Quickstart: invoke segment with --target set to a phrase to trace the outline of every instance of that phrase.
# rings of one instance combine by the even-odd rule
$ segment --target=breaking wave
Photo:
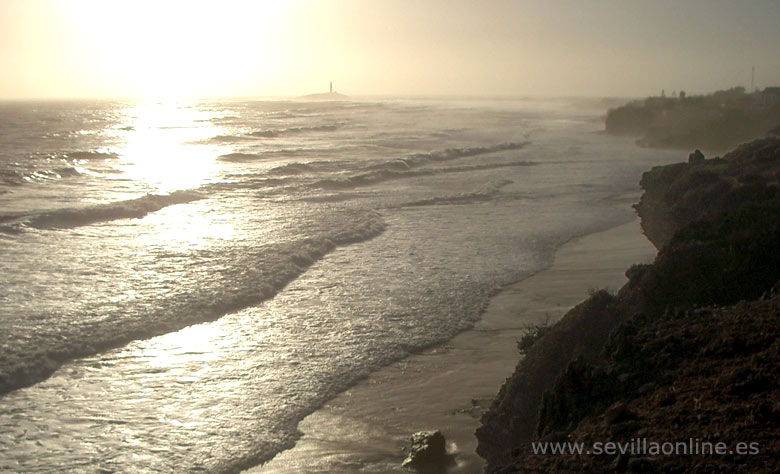
[[[520,149],[528,145],[528,142],[509,142],[490,146],[486,146],[462,148],[453,148],[425,153],[413,154],[401,159],[377,164],[367,167],[368,171],[343,177],[325,179],[314,182],[311,186],[315,188],[334,189],[341,189],[369,185],[384,181],[445,173],[470,171],[509,166],[528,166],[536,163],[527,161],[495,164],[457,166],[445,168],[429,168],[415,169],[431,163],[445,162],[461,158],[493,153],[503,151]]]
[[[528,145],[530,142],[508,142],[490,146],[486,146],[462,148],[452,148],[426,153],[417,153],[388,163],[384,163],[373,166],[376,169],[408,169],[421,166],[429,163],[447,161],[465,157],[469,157],[503,151],[520,149]]]
[[[207,141],[218,143],[243,142],[266,138],[276,138],[276,137],[319,132],[331,132],[339,129],[341,125],[335,124],[324,125],[305,127],[294,127],[278,129],[268,129],[258,130],[243,134],[233,135],[219,135],[213,137]]]
[[[505,179],[490,183],[475,191],[467,193],[462,193],[446,196],[437,197],[405,203],[401,206],[451,205],[466,204],[492,200],[500,191],[502,187],[514,183],[511,180]]]
[[[114,159],[118,157],[117,153],[108,152],[86,151],[78,151],[76,152],[71,152],[66,154],[67,158],[82,160],[97,160]]]
[[[229,153],[231,154],[220,155],[218,158],[220,161],[233,162],[239,163],[248,161],[252,161],[263,158],[262,156],[257,154],[241,153]]]
[[[300,127],[294,127],[282,129],[271,129],[255,131],[248,134],[250,136],[262,138],[267,138],[296,134],[311,132],[328,132],[337,130],[340,127],[337,125],[320,125],[322,126]]]
[[[282,165],[268,170],[268,174],[275,175],[296,175],[305,173],[324,172],[337,172],[343,170],[345,165],[344,163],[336,160],[327,160],[323,161],[294,162]]]
[[[87,225],[99,222],[121,219],[139,218],[168,206],[203,199],[202,195],[192,191],[177,191],[167,195],[157,195],[151,194],[135,199],[79,208],[67,208],[44,212],[39,214],[15,217],[21,218],[26,226],[40,229],[69,228]]]
[[[313,171],[313,166],[309,164],[305,163],[292,163],[284,165],[269,170],[269,174],[282,175],[298,174]]]
[[[497,163],[478,165],[470,165],[431,169],[433,168],[399,171],[385,169],[367,172],[341,178],[324,179],[312,183],[310,187],[325,189],[343,189],[352,188],[374,184],[384,181],[398,179],[411,178],[449,173],[454,173],[467,172],[508,167],[513,167],[532,166],[538,164],[537,162],[527,161],[517,161],[519,162]]]
[[[19,186],[29,182],[37,180],[56,179],[60,179],[66,177],[80,176],[82,174],[77,168],[70,166],[64,166],[57,168],[24,172],[13,170],[4,170],[0,171],[0,183],[12,186]]]
[[[215,320],[226,314],[257,304],[272,297],[317,261],[337,247],[371,239],[385,231],[385,223],[377,211],[341,211],[328,218],[325,228],[316,228],[310,233],[295,240],[266,245],[259,242],[225,249],[225,261],[231,263],[207,280],[155,300],[142,315],[137,312],[139,301],[129,301],[127,308],[120,304],[108,310],[112,313],[87,324],[65,325],[56,340],[39,340],[36,333],[20,339],[18,344],[0,346],[0,360],[5,361],[0,367],[0,394],[35,383],[48,377],[65,361],[98,353],[133,341],[171,332],[193,324]],[[59,318],[67,315],[41,315],[40,319]],[[107,309],[100,307],[88,311],[101,313]]]
[[[342,152],[350,151],[354,152],[359,147],[351,146],[344,147],[308,147],[282,148],[263,151],[262,153],[244,153],[240,152],[225,154],[218,157],[219,161],[234,162],[247,162],[257,160],[266,159],[269,157],[285,157],[290,156],[313,155],[321,156],[324,155],[337,155]]]

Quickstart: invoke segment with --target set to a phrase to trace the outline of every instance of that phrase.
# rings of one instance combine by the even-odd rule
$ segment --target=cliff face
[[[515,373],[503,385],[492,406],[483,416],[482,425],[477,431],[478,444],[477,453],[492,465],[511,464],[513,448],[533,441],[536,429],[538,412],[544,393],[554,387],[556,375],[562,372],[573,358],[580,357],[588,361],[595,361],[599,355],[601,345],[616,325],[618,316],[612,309],[615,298],[605,292],[598,292],[569,312],[527,351],[526,356],[517,367]]]
[[[603,456],[586,459],[532,455],[528,444],[533,440],[628,440],[644,430],[662,442],[682,439],[678,433],[693,433],[701,427],[701,435],[730,442],[750,433],[771,444],[761,430],[776,430],[779,423],[780,405],[760,405],[760,397],[778,397],[777,378],[769,368],[779,366],[777,296],[752,303],[738,303],[757,299],[780,280],[780,139],[763,139],[743,146],[721,159],[655,168],[641,180],[646,193],[637,207],[647,234],[661,250],[653,264],[633,267],[627,272],[630,280],[615,297],[600,291],[568,313],[533,346],[500,391],[477,432],[479,454],[487,460],[491,471],[504,466],[506,472],[592,471],[625,469],[629,459]],[[695,397],[701,398],[703,388],[722,394],[703,412],[689,412]],[[773,462],[771,457],[752,457],[750,461],[757,468]],[[735,468],[746,459],[732,457],[717,460]],[[741,423],[735,414],[744,412],[753,417],[751,423]],[[691,462],[691,458],[665,458],[658,463]],[[684,366],[687,375],[701,375],[701,379],[686,378],[677,370]],[[764,313],[753,322],[748,307]],[[703,429],[701,416],[716,420]],[[615,421],[614,410],[621,412],[628,418]],[[713,417],[715,413],[734,413],[731,418]],[[746,372],[732,373],[742,366],[752,368]],[[670,431],[670,420],[675,420],[675,432]],[[633,423],[615,428],[616,424],[629,421]],[[678,394],[684,402],[671,401]],[[737,305],[721,312],[721,306]]]
[[[742,142],[761,137],[780,124],[780,104],[768,102],[761,92],[747,93],[740,87],[703,96],[682,97],[651,97],[641,101],[636,101],[608,111],[605,124],[608,133],[637,136],[639,145],[653,147],[686,149],[698,147],[710,152],[720,153],[733,147]]]
[[[623,456],[612,455],[555,456],[534,454],[530,449],[523,450],[516,472],[655,472],[780,472],[780,387],[777,382],[780,377],[779,352],[780,294],[777,289],[763,298],[726,307],[707,307],[684,312],[668,312],[656,317],[635,316],[619,327],[605,347],[605,361],[600,367],[574,361],[543,402],[539,427],[541,438],[584,443],[588,450],[597,442],[618,442],[628,445],[636,438],[658,443],[695,440],[723,444],[732,452],[741,443],[754,443],[752,451],[721,456],[661,455],[646,450]]]

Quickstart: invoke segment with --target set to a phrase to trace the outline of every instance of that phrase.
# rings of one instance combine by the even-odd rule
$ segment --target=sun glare
[[[201,142],[220,133],[220,129],[209,122],[211,115],[186,103],[164,103],[146,102],[127,110],[132,128],[127,134],[125,145],[117,151],[122,159],[121,168],[125,176],[137,181],[146,183],[156,192],[168,193],[176,190],[189,189],[201,185],[215,173],[215,157],[219,155],[220,149]]]
[[[124,95],[150,99],[210,96],[216,92],[228,95],[240,91],[247,78],[262,75],[263,69],[279,59],[273,47],[277,28],[284,22],[283,18],[291,2],[275,1],[240,2],[236,1],[157,1],[109,2],[97,0],[61,0],[62,17],[77,35],[75,48],[80,52],[82,66],[95,73],[90,79],[98,89],[123,91]]]

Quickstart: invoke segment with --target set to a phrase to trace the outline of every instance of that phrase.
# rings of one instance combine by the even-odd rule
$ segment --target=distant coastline
[[[780,87],[768,87],[763,90],[748,93],[741,86],[730,89],[718,91],[708,95],[688,96],[683,92],[670,96],[662,95],[628,103],[608,111],[605,124],[606,131],[610,134],[636,136],[638,145],[648,147],[686,149],[700,148],[706,152],[721,154],[744,142],[762,137],[772,130],[780,130]]]
[[[349,96],[335,92],[327,92],[323,93],[315,93],[297,97],[296,99],[300,100],[313,101],[346,101],[350,100]]]

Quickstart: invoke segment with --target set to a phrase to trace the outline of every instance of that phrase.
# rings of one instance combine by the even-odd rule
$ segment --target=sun
[[[109,2],[98,0],[60,0],[61,17],[68,23],[76,44],[71,46],[80,54],[81,66],[89,70],[95,88],[122,91],[123,95],[153,99],[231,95],[247,85],[249,78],[262,76],[263,70],[275,67],[283,52],[274,49],[277,30],[284,25],[292,3],[283,1],[268,1],[136,0],[132,2]]]

